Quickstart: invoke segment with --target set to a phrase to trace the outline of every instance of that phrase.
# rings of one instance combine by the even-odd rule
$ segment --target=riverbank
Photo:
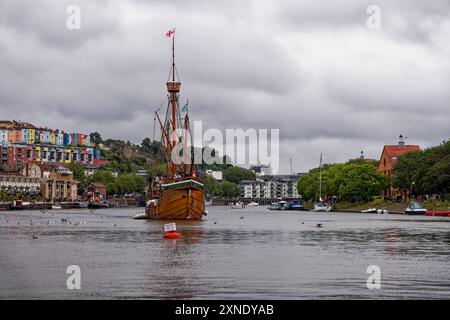
[[[79,207],[74,207],[74,202],[34,202],[24,206],[24,207],[19,210],[51,210],[53,205],[57,204],[63,209],[79,209]],[[109,202],[108,201],[109,207],[118,208],[130,208],[141,207],[141,205],[137,202],[130,203],[122,201],[112,202],[113,201]],[[14,202],[0,202],[0,211],[14,211],[18,210],[17,208],[13,209]]]
[[[391,213],[398,214],[403,214],[408,205],[411,202],[409,201],[402,203],[390,201],[384,201],[380,199],[377,199],[370,202],[358,203],[341,202],[333,205],[333,211],[340,212],[360,212],[365,209],[374,208],[378,209],[385,208]],[[431,200],[421,202],[421,205],[430,212],[431,211],[450,211],[450,201]],[[305,207],[307,209],[306,204]]]

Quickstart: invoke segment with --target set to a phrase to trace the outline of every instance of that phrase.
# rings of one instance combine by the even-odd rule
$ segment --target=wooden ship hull
[[[151,219],[182,220],[201,220],[205,212],[205,205],[203,185],[199,182],[195,180],[188,180],[186,181],[175,182],[161,185],[159,196],[148,201],[146,207],[146,216]]]

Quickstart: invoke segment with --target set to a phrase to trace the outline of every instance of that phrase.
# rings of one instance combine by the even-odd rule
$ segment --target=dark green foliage
[[[439,194],[444,197],[450,193],[450,139],[438,146],[432,147],[422,151],[414,151],[406,153],[399,157],[395,169],[395,174],[393,182],[395,186],[412,190],[413,194]]]
[[[313,169],[310,172],[300,179],[297,186],[299,194],[309,199],[317,199],[321,196],[337,196],[340,200],[355,201],[367,200],[372,197],[380,194],[388,185],[388,180],[382,175],[378,173],[373,165],[362,162],[351,162],[344,164],[340,164],[324,165],[322,169],[322,194],[319,196],[319,168]]]
[[[225,169],[223,172],[224,180],[238,184],[240,181],[245,180],[253,180],[256,178],[254,172],[248,169],[243,168],[239,167],[232,167]]]

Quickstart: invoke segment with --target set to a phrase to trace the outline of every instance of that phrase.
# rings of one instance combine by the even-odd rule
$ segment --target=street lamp
[[[413,187],[415,184],[415,183],[413,180],[410,187],[410,199],[412,197],[412,193]]]

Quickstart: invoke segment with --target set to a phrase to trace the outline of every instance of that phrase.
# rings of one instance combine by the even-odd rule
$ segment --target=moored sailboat
[[[172,158],[173,150],[175,153],[178,142],[183,141],[185,148],[187,144],[186,137],[179,136],[181,131],[183,134],[190,131],[189,119],[187,110],[181,110],[187,113],[182,119],[179,104],[179,95],[181,84],[179,80],[175,65],[175,49],[174,51],[175,30],[166,33],[166,37],[172,37],[172,64],[168,80],[166,84],[168,95],[168,101],[164,119],[161,119],[157,111],[155,115],[160,125],[166,172],[164,176],[151,177],[149,181],[147,195],[147,201],[145,211],[145,216],[151,219],[190,220],[200,220],[206,213],[205,209],[204,186],[194,165],[194,156],[191,148],[183,157],[184,161],[180,164],[176,164]],[[189,149],[183,148],[183,152]]]
[[[331,211],[332,208],[328,204],[324,202],[321,195],[322,191],[322,153],[320,156],[319,176],[319,201],[314,204],[314,208],[311,210],[310,211],[318,212],[323,211],[327,212]]]

